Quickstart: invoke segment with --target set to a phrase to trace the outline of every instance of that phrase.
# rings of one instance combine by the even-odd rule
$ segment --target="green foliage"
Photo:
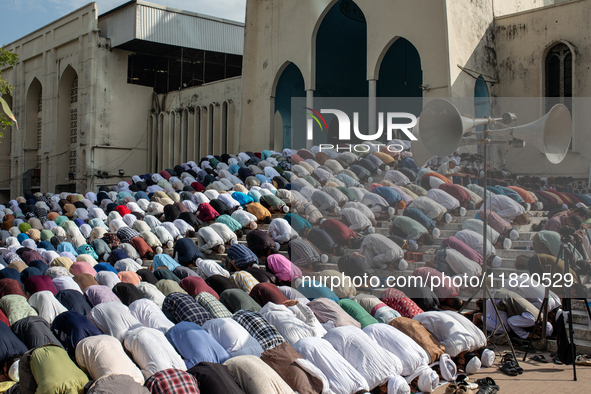
[[[0,113],[0,130],[4,130],[13,123],[17,124],[14,116],[10,110],[6,102],[1,97],[1,96],[12,93],[12,86],[9,85],[8,82],[1,78],[1,70],[9,66],[13,66],[17,64],[18,60],[18,55],[7,50],[3,46],[0,50],[0,104],[5,114]],[[4,136],[0,131],[0,137]]]

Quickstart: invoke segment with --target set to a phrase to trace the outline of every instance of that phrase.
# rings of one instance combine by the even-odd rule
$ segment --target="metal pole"
[[[484,286],[488,287],[487,280],[488,270],[487,247],[487,191],[488,181],[487,158],[488,139],[489,135],[488,127],[486,124],[483,131],[484,133],[484,138],[483,142],[484,146],[483,158],[484,162],[484,176],[483,211],[484,213],[483,218],[483,264]],[[486,290],[483,294],[483,331],[486,338],[487,336],[487,297]],[[494,305],[494,300],[491,296],[491,301]],[[494,283],[490,284],[494,286]]]

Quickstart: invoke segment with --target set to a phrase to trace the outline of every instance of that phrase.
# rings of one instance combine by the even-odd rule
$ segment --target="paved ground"
[[[515,351],[524,373],[515,377],[506,375],[499,370],[500,362],[500,358],[498,355],[494,366],[489,368],[481,368],[478,373],[469,377],[471,382],[489,376],[500,386],[500,393],[532,394],[553,393],[565,394],[576,393],[587,393],[591,392],[591,367],[587,366],[577,366],[577,381],[573,381],[573,366],[557,365],[551,362],[546,364],[533,361],[529,359],[533,354],[528,356],[528,360],[521,362],[524,353],[520,351]],[[438,388],[434,393],[441,394],[445,392],[446,385]],[[542,354],[549,360],[551,360],[549,352],[538,352],[534,354]],[[477,393],[477,389],[471,393]],[[507,349],[501,348],[502,351]]]

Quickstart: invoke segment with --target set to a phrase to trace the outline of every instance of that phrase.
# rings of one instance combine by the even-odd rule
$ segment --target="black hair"
[[[148,260],[152,260],[154,256],[154,253],[152,252],[147,252],[144,257]]]
[[[589,211],[587,208],[583,207],[577,207],[574,211],[577,215],[582,217],[589,218]]]
[[[434,242],[432,235],[428,234],[429,233],[424,233],[419,237],[419,241],[426,245],[432,245]]]
[[[568,217],[567,217],[571,222],[572,223],[575,230],[579,230],[581,227],[583,222],[580,216],[570,216]]]
[[[448,306],[454,309],[455,310],[459,310],[463,304],[463,300],[460,297],[456,296],[454,297],[449,298],[445,300],[444,300],[443,304]]]
[[[191,238],[195,238],[196,236],[196,232],[192,230],[191,230],[186,233],[186,237]]]
[[[7,373],[12,364],[13,364],[21,358],[21,355],[17,354],[12,354],[1,361],[1,363],[3,370],[6,369]]]
[[[265,217],[263,220],[263,223],[268,224],[272,221],[272,218],[268,216],[269,217]]]
[[[334,249],[334,254],[337,256],[342,256],[344,253],[343,247],[339,245],[336,245]]]
[[[240,229],[239,229],[235,231],[236,236],[240,239],[241,238],[244,236],[244,232]]]

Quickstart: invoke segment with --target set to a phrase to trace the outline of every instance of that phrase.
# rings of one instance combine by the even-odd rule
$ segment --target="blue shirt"
[[[167,267],[172,272],[175,268],[180,266],[181,265],[174,260],[168,255],[163,253],[159,253],[161,254],[156,254],[153,259],[152,268],[153,271],[161,267]]]
[[[396,206],[399,202],[403,200],[401,195],[395,190],[391,188],[383,186],[379,186],[379,187],[374,188],[373,193],[375,193],[381,196],[387,201],[390,206]]]
[[[166,334],[167,340],[172,344],[185,360],[187,370],[202,362],[206,362],[222,364],[230,357],[226,350],[206,331],[202,327],[197,324],[188,322],[180,322],[169,330]]]

